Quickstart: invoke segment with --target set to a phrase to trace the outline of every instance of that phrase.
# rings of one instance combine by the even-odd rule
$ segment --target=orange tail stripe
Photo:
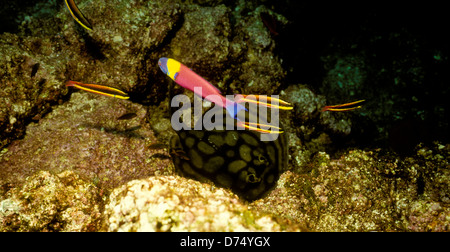
[[[360,108],[363,107],[360,105],[352,107],[351,106],[364,102],[366,100],[359,100],[352,102],[343,104],[326,106],[321,110],[324,111],[335,111],[339,112],[344,111],[348,111]]]
[[[276,108],[284,110],[290,110],[294,108],[291,106],[286,106],[272,105],[272,102],[277,102],[278,104],[287,105],[291,105],[291,104],[287,102],[280,99],[274,98],[267,96],[265,96],[265,100],[268,101],[266,102],[264,102],[259,100],[260,95],[242,95],[242,98],[237,101],[238,103],[242,102],[246,102],[253,103],[272,108]],[[254,97],[257,99],[250,99]],[[271,103],[266,103],[269,102]]]

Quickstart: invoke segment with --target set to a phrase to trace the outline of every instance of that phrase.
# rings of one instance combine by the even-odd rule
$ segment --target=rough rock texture
[[[78,5],[94,24],[95,30],[89,35],[75,23],[63,4],[58,15],[51,16],[36,12],[34,18],[24,23],[20,36],[6,33],[1,36],[0,53],[7,56],[1,58],[2,72],[0,112],[1,146],[8,144],[11,140],[22,136],[26,124],[34,118],[38,118],[49,111],[50,106],[57,103],[67,92],[64,83],[67,79],[90,83],[99,83],[116,87],[132,92],[142,87],[137,93],[142,93],[142,89],[146,90],[153,104],[162,100],[167,89],[165,85],[157,85],[149,75],[157,73],[156,63],[158,58],[149,58],[149,53],[161,44],[178,19],[177,5],[172,5],[169,1],[156,3],[144,1],[110,1],[97,5],[87,5],[81,1]],[[144,96],[136,95],[136,99],[150,101]],[[41,8],[54,8],[54,4],[50,3]],[[120,31],[113,27],[121,27]],[[48,28],[42,32],[42,27]],[[109,17],[104,19],[105,13]]]
[[[341,10],[316,8],[303,2],[288,11],[285,2],[249,1],[130,1],[120,0],[96,2],[81,0],[76,3],[93,25],[94,31],[86,31],[75,22],[61,1],[41,1],[17,14],[17,27],[5,29],[14,33],[0,33],[0,230],[5,231],[274,231],[449,231],[449,178],[448,109],[444,104],[449,89],[447,84],[448,50],[438,44],[430,49],[417,35],[401,29],[383,32],[375,24],[340,21],[354,16]],[[274,190],[266,197],[250,203],[240,200],[228,190],[177,176],[167,146],[172,132],[168,110],[168,85],[174,85],[158,68],[157,61],[162,56],[176,58],[217,86],[226,94],[277,94],[294,105],[294,110],[280,114],[289,146],[289,164]],[[133,97],[128,102],[66,89],[64,82],[69,79],[89,83],[105,84],[125,90]],[[323,106],[356,100],[368,99],[363,109],[349,113],[320,112]],[[348,27],[362,32],[360,37],[349,35]],[[335,22],[324,20],[325,15],[336,17]],[[191,93],[178,87],[175,92]],[[281,9],[288,17],[278,14]]]
[[[111,193],[109,202],[105,209],[106,227],[107,231],[218,231],[281,231],[285,230],[292,231],[299,231],[301,226],[282,219],[276,219],[270,215],[248,210],[246,204],[239,200],[235,195],[228,191],[214,186],[189,179],[171,176],[158,176],[140,180],[136,180],[116,189]]]
[[[7,145],[13,140],[23,136],[26,124],[32,120],[40,117],[49,111],[51,106],[63,102],[59,100],[63,97],[64,90],[61,87],[64,80],[62,73],[66,70],[65,64],[60,64],[57,50],[49,39],[43,39],[33,38],[25,39],[13,34],[5,34],[0,37],[0,54],[3,55],[0,59],[0,76],[1,80],[0,85],[0,147]]]
[[[105,188],[112,188],[137,178],[141,178],[157,174],[173,174],[173,168],[167,148],[160,146],[152,132],[145,123],[146,110],[140,105],[125,101],[83,93],[74,93],[70,101],[56,108],[37,123],[32,123],[27,126],[27,135],[22,139],[16,141],[2,150],[0,158],[0,179],[3,183],[20,184],[26,177],[43,170],[59,173],[65,170],[73,170],[83,178]],[[129,112],[137,114],[134,118],[123,120],[116,119]]]
[[[274,53],[275,45],[269,33],[261,21],[260,13],[269,10],[261,5],[252,12],[241,13],[249,8],[248,3],[240,2],[233,12],[223,4],[211,7],[201,7],[194,5],[183,5],[183,24],[176,32],[167,47],[162,49],[166,56],[173,57],[188,66],[228,94],[242,93],[247,94],[274,94],[280,86],[285,73],[281,66],[281,61]],[[236,24],[233,20],[239,20]]]
[[[104,192],[92,183],[86,183],[72,172],[63,172],[55,176],[47,172],[42,172],[28,178],[22,187],[12,188],[3,187],[1,226],[2,230],[55,231],[97,230],[120,231],[288,231],[304,230],[321,231],[448,231],[450,222],[449,203],[449,158],[450,146],[437,144],[431,149],[423,147],[418,150],[417,157],[404,160],[389,157],[379,151],[365,151],[355,150],[343,153],[339,159],[331,160],[327,154],[319,153],[311,164],[312,172],[301,174],[289,171],[283,174],[276,189],[267,197],[249,204],[240,200],[228,190],[177,176],[152,176],[144,179],[131,181],[111,191],[108,199]],[[100,213],[104,203],[104,212]]]
[[[171,1],[124,1],[116,0],[87,5],[87,1],[79,3],[79,7],[83,6],[83,12],[90,20],[94,28],[92,32],[86,32],[79,27],[64,10],[57,15],[64,21],[63,36],[68,42],[75,57],[68,62],[71,70],[66,76],[70,79],[90,83],[96,83],[113,86],[136,95],[134,99],[158,105],[165,97],[167,87],[154,79],[159,70],[156,63],[160,55],[153,55],[154,51],[165,45],[167,39],[171,38],[169,34],[177,25],[180,15],[179,6]]]
[[[72,18],[64,6],[51,2],[47,4],[39,3],[40,10],[59,11],[56,15],[49,15],[40,11],[25,19],[20,30],[19,36],[5,33],[2,37],[0,52],[9,56],[3,58],[1,64],[6,66],[2,74],[2,99],[6,99],[0,106],[1,130],[2,146],[23,135],[24,126],[33,118],[39,117],[48,112],[51,105],[56,103],[68,93],[64,83],[68,79],[89,83],[96,83],[116,87],[130,93],[136,102],[157,105],[166,98],[167,84],[156,63],[161,56],[174,57],[190,67],[228,93],[274,94],[285,74],[279,59],[273,54],[274,46],[269,33],[262,24],[259,13],[266,8],[261,7],[243,17],[239,23],[233,26],[230,21],[236,15],[223,5],[212,7],[201,7],[194,5],[184,5],[174,4],[170,1],[121,1],[117,0],[98,3],[93,5],[81,0],[77,3],[94,27],[93,31],[88,32],[82,29]]]
[[[80,177],[70,171],[66,171],[56,175],[50,173],[45,171],[41,171],[27,179],[22,187],[12,189],[4,196],[10,196],[4,200],[2,196],[0,215],[0,231],[94,231],[99,229],[102,223],[103,201],[104,192],[91,183],[87,183],[79,178]]]
[[[236,87],[236,91],[245,94],[265,94],[270,95],[278,93],[284,79],[286,75],[286,71],[282,68],[280,58],[274,53],[275,49],[275,44],[274,37],[265,26],[261,17],[262,13],[267,13],[280,24],[284,24],[288,22],[284,17],[273,12],[264,6],[255,6],[255,3],[248,1],[239,1],[239,3],[235,8],[233,14],[233,18],[237,20],[235,28],[235,36],[231,44],[231,55],[239,60],[246,59],[240,64],[235,67],[236,75],[230,83],[231,87]]]
[[[265,211],[300,222],[306,222],[309,229],[319,231],[450,231],[450,212],[448,207],[450,203],[449,176],[450,161],[449,156],[450,146],[437,144],[431,149],[424,147],[419,149],[415,157],[401,160],[396,156],[390,156],[377,150],[373,151],[352,150],[345,152],[337,159],[330,159],[329,155],[319,152],[309,165],[313,168],[307,173],[286,172],[280,179],[278,187],[266,198],[254,202],[250,205],[259,210]]]

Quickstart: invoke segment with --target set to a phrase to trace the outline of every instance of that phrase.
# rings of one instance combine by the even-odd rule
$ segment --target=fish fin
[[[232,118],[237,119],[238,113],[241,111],[248,111],[243,105],[235,102],[233,102],[231,103],[226,105],[226,109],[229,114]]]
[[[89,92],[110,97],[122,99],[129,99],[129,95],[126,93],[118,89],[111,87],[102,85],[94,84],[87,84],[70,80],[66,82],[66,86],[72,86],[79,89]]]
[[[322,108],[322,112],[327,111],[341,112],[345,111],[349,111],[361,108],[363,106],[360,104],[365,102],[365,100],[359,100],[357,101],[356,101],[348,103],[336,105],[332,105],[326,106]]]
[[[273,125],[270,125],[257,123],[245,122],[239,121],[237,122],[238,126],[254,131],[266,134],[280,134],[284,132],[281,128]],[[260,127],[268,128],[266,129],[264,129]],[[270,131],[269,129],[270,127]]]
[[[81,26],[90,31],[92,31],[92,26],[85,16],[84,16],[76,5],[73,0],[65,0],[65,2],[70,13],[77,23],[79,23]]]
[[[236,95],[235,99],[236,103],[246,102],[251,103],[255,103],[259,105],[271,108],[279,109],[284,110],[289,110],[293,109],[293,106],[289,103],[283,100],[264,95]]]

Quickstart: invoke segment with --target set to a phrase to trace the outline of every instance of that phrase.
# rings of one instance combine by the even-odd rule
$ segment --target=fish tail
[[[247,110],[243,105],[236,102],[232,102],[232,103],[226,105],[226,109],[229,114],[232,118],[237,119],[237,116],[240,111],[247,111]]]
[[[66,86],[70,86],[89,92],[101,95],[122,99],[129,99],[129,95],[126,93],[118,89],[111,87],[102,85],[94,84],[88,84],[70,80],[66,82]]]
[[[362,106],[361,104],[365,102],[365,100],[359,100],[352,102],[343,104],[333,105],[326,106],[322,108],[322,112],[327,111],[341,112],[345,111],[349,111],[361,108]]]
[[[266,124],[255,123],[238,121],[237,124],[237,125],[246,129],[262,133],[267,134],[280,134],[284,132],[281,128],[274,125]]]
[[[277,98],[273,98],[269,96],[263,95],[237,95],[236,100],[237,103],[240,103],[245,102],[259,104],[257,105],[268,107],[273,109],[288,110],[292,110],[293,106],[289,103],[283,100]]]

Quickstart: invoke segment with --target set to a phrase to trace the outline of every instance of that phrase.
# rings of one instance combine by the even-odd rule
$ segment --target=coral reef
[[[234,195],[227,190],[217,188],[212,184],[206,184],[181,177],[165,176],[158,176],[140,180],[135,180],[111,192],[109,204],[105,208],[106,227],[108,231],[284,231],[299,231],[301,226],[279,218],[275,218],[267,214],[247,210],[247,206]]]
[[[450,61],[444,42],[426,42],[419,32],[435,38],[434,33],[404,26],[385,32],[375,24],[360,22],[371,18],[333,5],[327,8],[297,1],[208,1],[132,1],[120,0],[97,2],[82,0],[75,2],[93,25],[93,31],[86,31],[75,22],[61,1],[21,1],[0,6],[0,13],[15,12],[16,20],[1,14],[5,23],[0,38],[0,231],[384,231],[449,231],[450,217],[450,157],[448,108],[444,103],[449,90],[446,72]],[[249,202],[210,182],[192,180],[178,175],[170,157],[169,140],[175,134],[170,125],[168,85],[173,85],[158,68],[157,61],[162,56],[176,58],[216,85],[225,94],[276,94],[293,104],[294,110],[280,113],[289,148],[289,161],[275,188],[266,197]],[[103,84],[122,89],[130,94],[131,99],[126,101],[70,90],[64,85],[66,80]],[[366,98],[363,109],[347,113],[321,112],[323,106]],[[193,94],[176,86],[174,93]],[[333,18],[332,22],[321,20],[326,16]],[[20,2],[26,5],[19,11]]]
[[[53,175],[45,171],[41,171],[26,180],[22,187],[11,189],[6,195],[10,197],[1,201],[0,218],[1,220],[0,231],[92,231],[99,230],[102,222],[103,202],[102,195],[104,195],[101,190],[95,186],[80,179],[77,175],[70,171],[66,171],[57,175]]]
[[[432,149],[424,147],[419,149],[415,158],[408,158],[402,161],[395,155],[391,156],[379,150],[371,151],[353,150],[343,153],[338,159],[330,159],[329,155],[319,151],[310,164],[313,168],[307,173],[287,172],[281,176],[278,188],[268,197],[251,204],[255,209],[272,212],[284,217],[288,217],[298,221],[306,221],[309,230],[332,231],[448,231],[450,226],[449,218],[450,214],[448,207],[450,202],[449,179],[449,145],[436,144]],[[278,206],[275,209],[269,206]]]
[[[13,140],[23,136],[26,124],[41,117],[50,110],[51,106],[62,102],[64,92],[60,87],[64,80],[63,74],[66,70],[66,64],[61,64],[58,54],[60,53],[49,39],[27,38],[23,38],[13,34],[3,34],[0,38],[0,53],[5,56],[0,58],[0,63],[1,67],[0,74],[1,81],[0,85],[0,147],[7,145]]]
[[[70,101],[59,106],[37,123],[32,123],[27,126],[27,133],[23,139],[16,141],[2,151],[0,159],[0,178],[3,183],[20,184],[27,177],[39,171],[45,170],[55,173],[70,170],[74,171],[84,179],[106,188],[113,188],[130,180],[160,174],[173,174],[173,168],[167,148],[162,147],[152,148],[158,142],[153,133],[145,122],[146,109],[142,106],[128,101],[121,102],[105,97],[75,93]],[[127,112],[134,112],[138,116],[127,120],[116,119]]]

